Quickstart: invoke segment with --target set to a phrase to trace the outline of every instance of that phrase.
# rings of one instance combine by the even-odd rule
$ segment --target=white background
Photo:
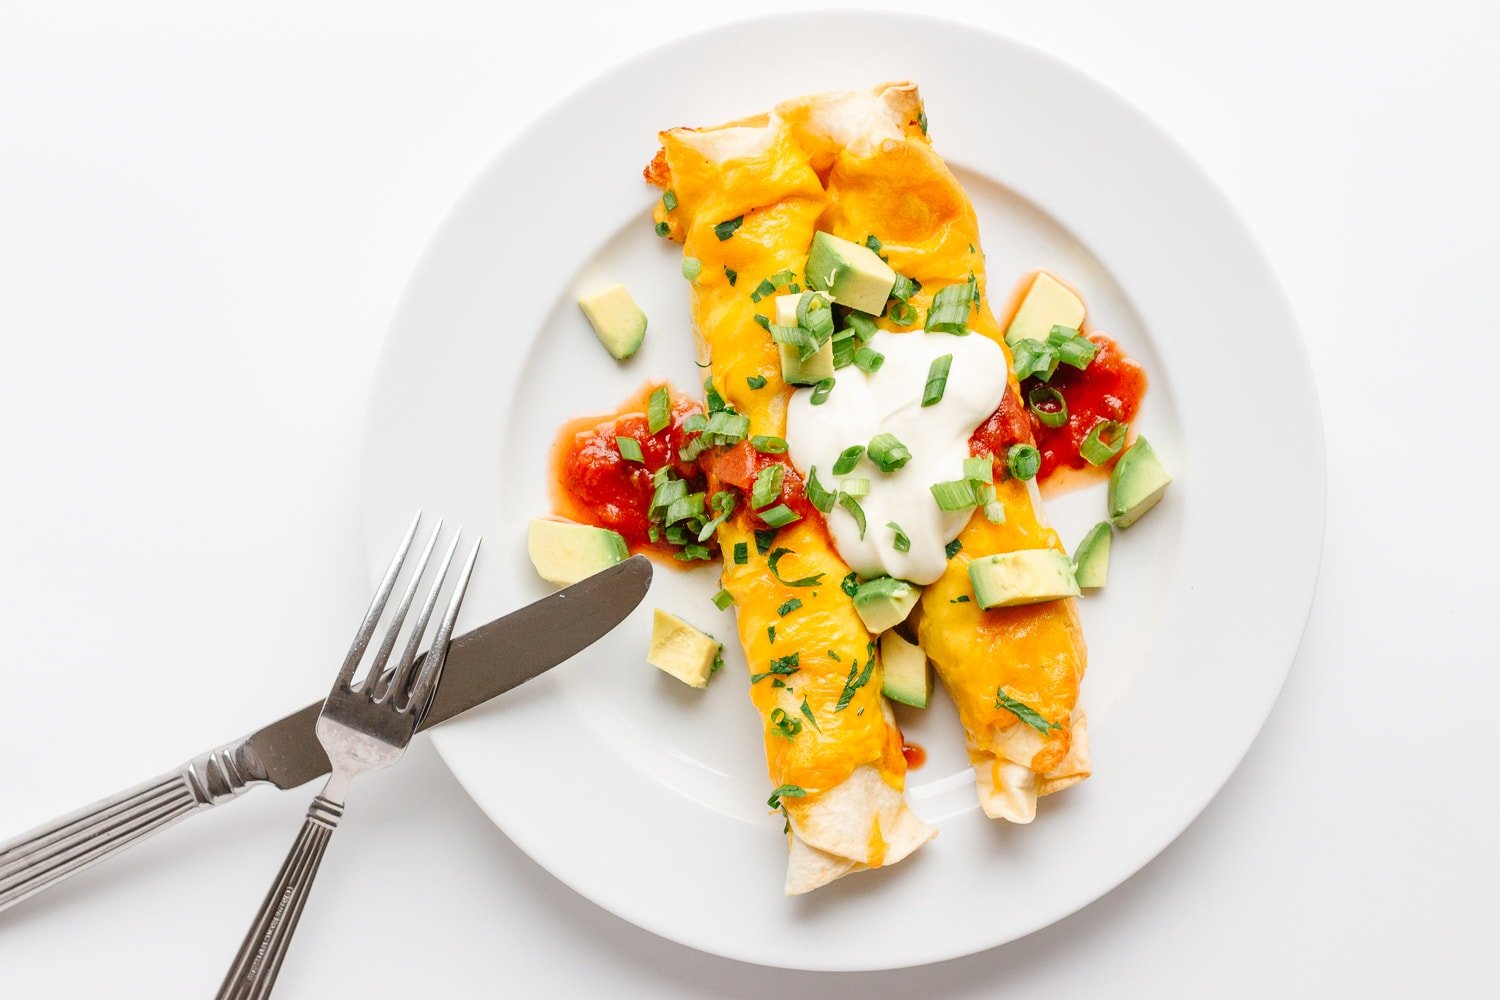
[[[421,739],[399,769],[363,781],[328,858],[278,989],[284,997],[509,996],[691,997],[1097,995],[1481,995],[1500,980],[1500,852],[1496,834],[1498,657],[1494,648],[1497,336],[1491,304],[1500,276],[1500,144],[1493,125],[1500,84],[1495,7],[1479,3],[1094,3],[921,4],[1047,49],[1115,88],[1169,129],[1216,177],[1268,251],[1296,307],[1320,386],[1329,450],[1329,521],[1323,573],[1304,644],[1276,711],[1240,769],[1198,822],[1143,872],[1086,910],[1021,942],[964,960],[891,974],[812,976],[735,964],[690,951],[627,925],[552,881],[485,820]],[[0,839],[143,778],[318,696],[368,593],[359,526],[358,461],[365,402],[387,319],[425,240],[466,183],[511,135],[588,77],[662,40],[731,18],[681,5],[547,3],[504,12],[496,4],[21,4],[0,0],[0,628],[7,640],[0,676]],[[0,916],[0,996],[198,997],[212,993],[295,832],[311,792],[259,791]],[[1258,490],[1295,488],[1246,414],[1244,506],[1224,513],[1225,531],[1255,515]],[[726,72],[770,72],[776,54],[725,52]],[[789,53],[811,59],[827,40],[796,40]]]

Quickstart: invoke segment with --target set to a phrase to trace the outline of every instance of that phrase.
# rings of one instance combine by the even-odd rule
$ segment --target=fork
[[[250,1000],[269,996],[330,838],[342,817],[346,793],[354,776],[390,766],[402,757],[438,683],[453,629],[478,554],[479,540],[470,549],[428,653],[414,678],[412,671],[420,645],[454,559],[462,532],[456,533],[443,558],[395,668],[387,667],[441,533],[441,520],[433,530],[362,683],[353,682],[400,574],[421,520],[420,512],[408,529],[374,597],[317,720],[316,733],[332,765],[331,777],[309,808],[303,827],[248,933],[218,993],[219,1000]]]

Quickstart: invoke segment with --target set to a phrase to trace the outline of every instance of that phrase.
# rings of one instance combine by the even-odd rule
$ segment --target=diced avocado
[[[1085,316],[1085,305],[1073,292],[1046,271],[1037,274],[1005,332],[1005,340],[1012,346],[1021,340],[1030,339],[1045,341],[1055,325],[1078,330]]]
[[[895,271],[868,247],[822,232],[816,232],[812,243],[805,271],[808,285],[813,289],[830,292],[841,304],[876,317],[883,313],[896,279]]]
[[[899,624],[907,618],[920,596],[920,588],[905,581],[889,577],[879,577],[859,584],[853,596],[855,609],[868,630],[873,633],[881,633]]]
[[[672,614],[658,608],[654,612],[652,636],[646,661],[693,688],[704,688],[722,649],[718,641]]]
[[[628,557],[628,549],[622,536],[614,531],[593,526],[560,520],[540,518],[531,520],[528,530],[528,553],[537,572],[545,580],[563,586],[570,585],[618,563]]]
[[[1107,577],[1112,537],[1112,529],[1108,521],[1096,524],[1084,537],[1076,548],[1073,559],[1075,578],[1080,588],[1092,589],[1104,587]]]
[[[980,607],[986,609],[1030,604],[1078,596],[1080,592],[1074,575],[1072,562],[1066,555],[1050,549],[1028,549],[976,558],[969,564],[969,573],[976,600]]]
[[[598,338],[612,356],[618,360],[628,359],[641,347],[647,327],[647,318],[623,284],[616,284],[583,296],[579,300],[580,307],[592,326]]]
[[[1117,528],[1128,528],[1160,500],[1171,479],[1147,440],[1142,436],[1119,457],[1110,477],[1108,489],[1108,509],[1111,521]]]
[[[919,708],[928,707],[932,688],[931,676],[927,658],[922,648],[907,641],[894,631],[887,631],[881,636],[880,645],[883,673],[883,693],[888,699]]]
[[[792,385],[811,386],[835,375],[831,340],[823,343],[814,353],[804,360],[794,346],[779,344],[783,382]],[[797,309],[802,296],[815,293],[804,292],[777,296],[775,300],[775,323],[779,326],[797,326]],[[831,301],[834,297],[830,295],[824,295]]]

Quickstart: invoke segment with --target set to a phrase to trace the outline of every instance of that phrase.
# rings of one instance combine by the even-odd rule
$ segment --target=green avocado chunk
[[[626,360],[641,347],[647,327],[647,318],[623,284],[616,284],[583,296],[579,300],[579,304],[600,341],[616,360]]]
[[[853,596],[854,608],[871,633],[881,633],[899,624],[907,618],[920,596],[921,589],[905,581],[886,576],[868,580],[858,586]]]
[[[542,578],[552,583],[565,586],[570,585],[621,562],[628,556],[628,549],[622,536],[614,531],[589,525],[553,519],[539,518],[531,521],[528,528],[528,553],[535,569]]]
[[[1111,522],[1118,528],[1128,528],[1157,503],[1172,480],[1146,439],[1140,436],[1135,442],[1118,460],[1111,474],[1108,487],[1108,510]]]
[[[873,316],[882,315],[895,283],[896,275],[892,268],[868,247],[822,232],[816,232],[812,243],[805,271],[808,285],[814,289],[831,293],[842,305]]]
[[[1076,548],[1073,559],[1075,578],[1080,588],[1091,589],[1104,587],[1107,577],[1113,531],[1108,521],[1096,524],[1084,537]]]
[[[889,699],[917,708],[928,707],[932,688],[931,674],[925,652],[920,646],[910,643],[894,631],[887,631],[881,636],[880,645],[883,674],[883,694]]]
[[[1078,596],[1080,592],[1074,574],[1072,561],[1062,553],[1049,549],[1027,549],[976,558],[969,564],[969,575],[977,602],[984,609],[1030,604]]]

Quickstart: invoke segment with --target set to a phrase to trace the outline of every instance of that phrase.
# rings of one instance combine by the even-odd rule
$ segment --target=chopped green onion
[[[779,497],[786,469],[784,465],[777,463],[764,468],[756,477],[751,494],[751,508],[758,510],[769,505]]]
[[[689,494],[673,501],[667,508],[662,521],[667,525],[672,525],[682,521],[703,517],[705,513],[705,493],[700,492]]]
[[[855,363],[857,354],[861,349],[857,338],[852,331],[847,330],[840,334],[836,334],[832,343],[832,358],[833,366],[836,370],[844,368]]]
[[[810,332],[819,346],[832,336],[834,326],[831,304],[827,298],[817,292],[808,292],[801,295],[798,301],[796,313],[797,325]]]
[[[795,522],[800,519],[799,515],[785,504],[777,504],[776,506],[764,511],[760,512],[760,517],[765,523],[778,528]]]
[[[825,574],[820,573],[790,581],[783,578],[779,573],[778,564],[781,558],[792,553],[792,549],[778,548],[770,552],[767,564],[772,573],[780,583],[788,587],[807,587],[816,586],[822,579]]]
[[[714,387],[712,375],[704,380],[704,389],[706,396],[706,403],[710,413],[725,409],[727,404],[724,398]]]
[[[1005,709],[1016,715],[1020,721],[1032,728],[1044,734],[1052,730],[1061,730],[1061,726],[1046,719],[1033,709],[1021,702],[1006,695],[1002,687],[997,689],[995,707]]]
[[[680,551],[673,554],[674,559],[681,561],[709,560],[713,557],[708,548],[700,544],[688,543]]]
[[[860,313],[850,312],[846,317],[847,328],[852,331],[861,342],[868,342],[879,329],[873,318]]]
[[[752,302],[758,302],[767,297],[775,294],[777,286],[768,279],[763,279],[751,293],[750,296]]]
[[[1032,388],[1027,396],[1028,406],[1031,411],[1044,426],[1055,428],[1065,425],[1069,416],[1066,401],[1061,392],[1053,386],[1040,385]]]
[[[865,513],[855,496],[848,492],[844,492],[839,495],[838,500],[839,505],[845,509],[855,521],[859,532],[859,539],[863,540],[867,525]]]
[[[1056,348],[1037,340],[1026,338],[1012,345],[1014,368],[1018,381],[1033,376],[1044,382],[1048,381],[1057,368],[1058,358]]]
[[[654,514],[661,510],[664,510],[677,500],[687,495],[688,487],[686,481],[679,479],[669,479],[657,485],[650,504],[650,513]]]
[[[885,356],[867,347],[860,347],[853,357],[854,365],[867,373],[872,374],[880,369],[885,361]]]
[[[890,297],[902,303],[906,302],[922,288],[921,283],[897,273]]]
[[[1082,370],[1087,368],[1099,351],[1099,346],[1085,337],[1076,329],[1054,325],[1049,333],[1047,344],[1056,350],[1060,362]]]
[[[827,489],[818,480],[816,466],[809,469],[809,475],[805,485],[805,494],[814,508],[825,514],[831,512],[836,500],[835,492]]]
[[[697,258],[689,256],[684,256],[681,266],[681,272],[684,278],[690,282],[695,281],[698,277],[701,271],[701,263]]]
[[[712,413],[708,419],[704,434],[710,444],[716,446],[726,446],[735,444],[746,437],[749,429],[749,417],[731,410],[723,409]]]
[[[931,304],[924,328],[927,332],[941,332],[961,335],[968,333],[968,317],[974,298],[974,286],[968,282],[948,286],[938,291]]]
[[[734,597],[726,590],[721,588],[712,598],[713,603],[720,611],[725,610],[734,603]]]
[[[626,461],[635,462],[644,464],[644,457],[638,440],[632,437],[616,437],[617,448],[622,458]]]
[[[725,522],[733,512],[737,503],[735,494],[727,491],[718,491],[712,497],[711,506],[717,512],[715,517],[705,523],[698,533],[697,541],[702,542],[711,537],[718,527]]]
[[[930,365],[922,401],[922,407],[932,406],[941,401],[944,395],[953,359],[953,354],[946,354],[934,359]]]
[[[992,460],[986,457],[976,456],[964,460],[963,469],[965,479],[981,483],[993,483],[993,467]]]
[[[661,200],[665,210],[669,212],[675,210],[678,204],[677,198],[673,190],[669,189],[664,192]]]
[[[723,271],[730,287],[734,287],[737,281],[737,272],[724,265]]]
[[[1018,479],[1027,480],[1034,478],[1040,469],[1041,459],[1040,453],[1034,446],[1022,443],[1011,446],[1007,452],[1006,461],[1011,475]]]
[[[777,608],[777,616],[784,617],[803,606],[800,598],[792,598]]]
[[[856,498],[862,498],[869,494],[871,487],[871,481],[866,478],[845,478],[840,481],[840,488],[843,493]]]
[[[670,225],[665,221],[657,222],[654,228],[656,234],[660,237],[667,237],[670,232]]]
[[[752,317],[754,321],[764,329],[769,331],[771,326],[770,320],[767,316],[757,313]]]
[[[786,326],[771,324],[769,328],[773,341],[780,345],[797,348],[798,361],[805,361],[818,351],[820,345],[811,332],[800,326]]]
[[[706,414],[700,413],[693,413],[684,419],[681,425],[681,429],[686,434],[700,433],[706,429],[709,422],[709,418]]]
[[[886,526],[892,529],[894,533],[893,547],[896,551],[905,553],[910,551],[911,543],[910,538],[896,522],[888,522]]]
[[[932,484],[930,490],[939,509],[946,512],[951,512],[971,509],[978,505],[978,496],[973,482],[967,479]]]
[[[778,532],[774,529],[767,530],[755,530],[754,535],[758,555],[765,555],[770,549]]]
[[[852,598],[858,590],[859,584],[858,575],[852,571],[843,578],[840,584],[841,588],[846,594]],[[833,655],[831,651],[829,655]]]
[[[916,308],[905,302],[898,302],[890,308],[888,315],[892,322],[898,326],[909,326],[915,323],[918,317]]]
[[[799,720],[790,717],[784,709],[778,707],[771,711],[769,718],[773,733],[791,741],[801,732],[802,724]]]
[[[873,235],[868,235],[866,239],[865,244],[870,250],[877,254],[881,252],[882,246],[881,242]]]
[[[752,447],[758,452],[770,454],[784,454],[788,448],[788,443],[782,437],[763,435],[757,435],[751,438]]]
[[[733,548],[733,562],[737,565],[745,565],[748,561],[748,544],[744,542],[736,542]]]
[[[748,376],[746,381],[749,388],[753,390],[758,390],[764,387],[767,383],[767,379],[761,375]]]
[[[833,378],[826,378],[817,383],[813,388],[810,400],[810,404],[815,406],[823,404],[829,397],[837,381]]]
[[[650,433],[655,434],[667,427],[671,421],[670,399],[667,388],[659,385],[651,394],[648,403],[648,426]]]
[[[945,550],[947,558],[952,559],[958,552],[962,550],[963,545],[960,539],[956,538],[947,544]]]
[[[883,472],[889,473],[900,469],[912,458],[912,454],[902,442],[890,433],[882,433],[875,436],[868,445],[867,453],[872,462]]]
[[[1128,424],[1110,420],[1101,420],[1092,427],[1081,444],[1079,450],[1082,457],[1092,465],[1097,466],[1105,464],[1117,455],[1123,446],[1128,433]]]
[[[1004,524],[1006,519],[1004,506],[995,500],[984,505],[983,509],[984,515],[989,522],[996,524]]]
[[[863,446],[856,445],[843,449],[832,468],[834,475],[843,475],[853,471],[856,467],[865,450]]]
[[[739,229],[743,222],[744,217],[742,215],[720,223],[714,226],[714,232],[718,240],[722,242],[727,240]]]

